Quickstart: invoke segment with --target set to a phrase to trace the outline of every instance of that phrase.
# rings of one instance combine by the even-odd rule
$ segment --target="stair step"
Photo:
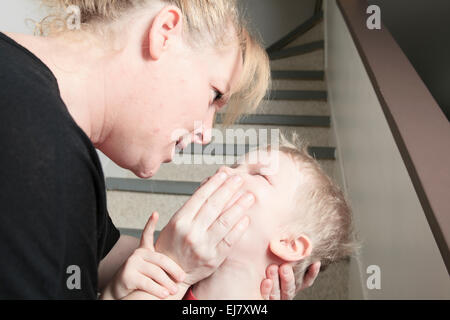
[[[260,105],[254,112],[253,114],[272,114],[276,115],[280,114],[287,115],[305,115],[309,116],[316,115],[329,116],[330,112],[329,107],[326,101],[316,100],[291,101],[273,100],[264,100]],[[217,113],[224,115],[227,111],[226,107],[222,109]]]
[[[326,101],[316,100],[290,101],[272,100],[273,101],[267,100],[261,104],[257,110],[255,110],[254,114],[272,114],[295,115],[324,115],[329,116],[330,112],[329,107]]]
[[[213,129],[213,138],[212,142],[218,143],[227,142],[225,143],[235,144],[246,143],[255,144],[259,143],[261,136],[265,141],[270,142],[273,134],[277,135],[282,134],[288,138],[295,134],[305,140],[309,145],[316,146],[330,146],[329,135],[330,137],[329,128],[327,127],[317,127],[295,126],[260,125],[240,124],[235,124],[225,128],[225,127],[219,124]],[[250,141],[246,140],[242,142],[240,141],[245,138],[246,139],[255,139],[255,141]]]
[[[186,154],[204,154],[212,156],[220,156],[224,155],[233,156],[240,156],[248,152],[255,147],[247,144],[232,145],[228,144],[222,144],[212,143],[208,145],[191,144],[182,151],[177,154],[181,155]],[[335,159],[335,147],[316,147],[311,146],[308,149],[310,155],[314,157],[318,160],[328,160]]]
[[[125,228],[118,228],[118,231],[119,229],[121,235],[126,235],[131,236],[137,238],[141,238],[141,237],[143,230],[143,229]],[[154,239],[153,237],[154,242],[156,241],[160,233],[160,231],[155,231],[154,234]]]
[[[306,91],[326,91],[327,89],[326,82],[324,81],[299,80],[295,80],[279,79],[280,80],[272,79],[271,90],[283,90]]]
[[[275,80],[312,80],[316,81],[318,80],[323,81],[324,79],[324,71],[299,70],[273,70],[272,73],[272,79]]]
[[[323,40],[324,40],[324,21],[322,20],[300,37],[296,39],[284,47],[284,49],[297,46],[316,41]]]
[[[318,50],[303,55],[297,56],[276,60],[270,62],[272,70],[285,71],[292,70],[319,71],[324,70],[324,50]]]
[[[325,91],[298,90],[297,90],[271,90],[268,96],[265,97],[265,99],[278,100],[327,100],[327,92]]]
[[[270,60],[277,60],[291,57],[301,55],[315,51],[324,49],[324,41],[322,40],[318,40],[320,41],[316,41],[304,44],[289,48],[284,49],[274,52],[270,53],[269,56]]]
[[[147,180],[141,179],[123,178],[107,177],[106,180],[106,186],[107,190],[113,190],[137,192],[160,194],[185,195],[192,195],[199,186],[201,182],[185,181],[177,181],[159,180],[149,179]]]
[[[174,213],[181,208],[184,203],[189,199],[189,196],[173,195],[158,194],[135,192],[113,191],[107,191],[107,205],[110,216],[115,226],[119,228],[136,229],[143,229],[150,216],[153,211],[158,211],[159,215],[159,219],[157,223],[156,230],[161,230],[168,222]]]
[[[247,115],[242,118],[237,120],[235,124],[256,125],[266,125],[289,126],[319,127],[330,127],[330,116],[309,116],[303,115],[299,116],[291,115],[267,114],[250,114],[252,115]],[[223,123],[223,114],[217,114],[216,121],[219,125]]]
[[[323,20],[323,12],[321,11],[312,17],[296,28],[284,37],[269,47],[266,51],[269,53],[280,50],[293,41],[307,33],[308,31],[321,21]]]

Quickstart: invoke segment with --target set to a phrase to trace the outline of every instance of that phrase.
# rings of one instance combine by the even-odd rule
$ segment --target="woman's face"
[[[157,59],[144,58],[142,63],[131,64],[127,60],[123,64],[132,69],[123,70],[121,82],[110,93],[116,99],[108,103],[119,105],[111,133],[107,139],[99,148],[110,158],[120,166],[132,170],[139,178],[151,178],[163,163],[172,161],[176,146],[183,148],[190,143],[209,143],[214,114],[225,105],[242,71],[242,54],[237,44],[218,51],[214,49],[194,50],[174,37]],[[118,92],[127,92],[119,95]]]

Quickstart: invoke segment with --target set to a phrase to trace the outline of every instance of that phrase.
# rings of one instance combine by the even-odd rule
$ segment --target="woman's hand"
[[[179,282],[183,280],[185,276],[184,271],[174,262],[163,254],[155,252],[153,244],[153,236],[158,217],[156,212],[152,214],[145,227],[141,239],[140,245],[122,266],[105,289],[100,298],[103,299],[120,299],[124,298],[136,290],[137,290],[162,299],[177,292],[178,288],[176,284],[171,277]]]
[[[241,177],[236,175],[229,178],[224,169],[220,169],[217,173],[204,183],[173,217],[161,232],[155,246],[157,251],[166,255],[178,263],[186,273],[185,284],[192,285],[211,275],[226,258],[231,251],[232,247],[240,238],[249,225],[249,218],[244,215],[245,211],[253,205],[255,199],[252,194],[245,194],[228,209],[227,204],[233,196],[240,188],[243,182]]]
[[[292,266],[285,264],[279,267],[276,265],[270,265],[266,270],[266,274],[267,278],[262,281],[261,286],[261,294],[264,300],[292,300],[299,291],[312,286],[312,285],[317,277],[320,270],[321,262],[319,261],[310,265],[303,278],[302,285],[296,288],[295,280]]]

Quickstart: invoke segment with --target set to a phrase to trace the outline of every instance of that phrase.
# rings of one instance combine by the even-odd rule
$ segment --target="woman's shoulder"
[[[36,159],[43,157],[53,164],[49,163],[55,170],[61,166],[61,158],[67,165],[83,167],[89,167],[87,171],[101,173],[98,156],[92,143],[79,126],[74,121],[61,97],[57,81],[55,77],[43,62],[13,40],[0,32],[0,149],[8,150],[17,157],[29,157],[29,165],[34,165]]]

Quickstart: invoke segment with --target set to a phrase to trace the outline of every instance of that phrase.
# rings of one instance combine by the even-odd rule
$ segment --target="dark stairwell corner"
[[[381,10],[381,18],[383,23],[389,30],[424,82],[434,98],[450,122],[450,92],[449,88],[450,80],[450,32],[450,27],[448,16],[450,13],[450,1],[397,0],[393,1],[387,0],[368,0],[368,4],[374,4],[379,6]]]

